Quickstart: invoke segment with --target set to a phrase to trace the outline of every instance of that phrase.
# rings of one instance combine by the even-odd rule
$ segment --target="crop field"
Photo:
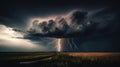
[[[110,66],[115,67],[120,67],[120,53],[104,52],[35,52],[31,53],[30,52],[26,53],[0,53],[0,66],[7,67],[92,67],[90,66],[101,67],[109,66],[112,67]]]

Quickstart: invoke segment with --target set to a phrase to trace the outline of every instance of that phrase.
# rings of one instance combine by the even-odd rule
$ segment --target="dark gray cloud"
[[[118,19],[117,19],[119,14],[110,10],[109,8],[104,8],[106,9],[103,9],[97,12],[92,14],[93,15],[89,15],[90,12],[85,12],[77,10],[78,11],[73,11],[69,16],[61,17],[59,17],[54,20],[50,19],[52,20],[46,21],[46,20],[42,22],[41,22],[37,20],[33,21],[33,25],[29,31],[29,35],[32,36],[46,37],[65,38],[69,38],[80,37],[84,36],[84,37],[88,36],[97,35],[106,35],[104,34],[115,32],[115,30],[114,29],[118,27],[117,25],[119,24]],[[116,31],[118,32],[117,29]]]
[[[76,38],[68,38],[64,39],[63,46],[63,51],[112,51],[112,52],[116,51],[120,51],[119,48],[120,50],[120,41],[119,43],[120,37],[120,22],[119,20],[120,14],[118,9],[109,8],[105,8],[105,9],[98,12],[92,15],[89,19],[89,21],[93,24],[86,28],[86,29],[80,37]]]
[[[67,18],[63,17],[58,18],[55,20],[51,20],[38,23],[37,22],[34,28],[33,26],[31,29],[28,36],[33,37],[31,38],[38,37],[42,37],[63,38],[62,41],[64,41],[60,44],[62,44],[62,51],[120,51],[119,49],[120,45],[119,38],[120,40],[120,29],[119,24],[120,26],[119,19],[120,15],[119,10],[111,8],[105,8],[101,10],[98,10],[100,11],[94,13],[91,15],[88,14],[91,12],[86,12],[76,11],[71,14],[72,15],[67,16]],[[41,27],[35,28],[38,24],[39,25],[40,23]],[[40,30],[44,30],[42,32],[38,31]],[[68,23],[68,18],[70,18],[69,21]],[[58,24],[59,26],[56,25]]]
[[[85,21],[87,20],[87,12],[79,11],[74,11],[69,17],[68,15],[66,20],[66,17],[61,17],[57,18],[54,20],[50,19],[52,20],[40,22],[37,20],[33,21],[33,24],[30,30],[29,29],[29,34],[34,36],[47,37],[58,37],[62,38],[67,37],[75,37],[70,35],[74,35],[82,32],[82,29],[83,31],[85,27],[89,26],[88,22],[89,23],[90,22]]]

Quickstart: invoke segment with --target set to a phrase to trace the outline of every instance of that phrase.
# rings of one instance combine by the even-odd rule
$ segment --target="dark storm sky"
[[[113,6],[115,7],[117,6],[116,2],[117,3],[116,1],[115,4],[111,1],[97,0],[97,1],[95,0],[91,1],[87,0],[89,1],[85,0],[82,1],[78,0],[75,1],[71,0],[73,1],[65,0],[33,0],[29,1],[19,0],[15,1],[17,0],[1,0],[0,3],[0,11],[1,9],[0,14],[0,21],[4,21],[2,23],[7,25],[20,27],[23,26],[25,27],[26,19],[33,16],[39,16],[37,17],[41,16],[43,17],[56,14],[63,13],[64,13],[71,10],[77,9],[81,8],[79,9],[92,10],[97,9],[101,7],[107,7],[105,6],[109,7]]]
[[[69,1],[61,0],[36,0],[31,1],[17,0],[18,1],[14,0],[4,0],[0,2],[0,11],[1,9],[0,14],[0,21],[3,21],[4,23],[5,24],[13,26],[19,26],[17,25],[24,26],[24,23],[26,23],[26,19],[32,16],[47,16],[51,14],[56,14],[63,13],[70,10],[80,8],[90,10],[88,9],[93,9],[109,4],[109,3],[102,1],[104,2],[100,1],[78,1],[80,0],[76,1],[71,1],[67,0]],[[8,22],[9,20],[9,24]]]
[[[120,37],[120,31],[119,33],[120,28],[120,26],[119,28],[120,22],[119,23],[120,16],[119,1],[115,1],[113,0],[109,1],[105,0],[81,0],[33,0],[29,1],[19,0],[2,0],[4,1],[0,1],[0,21],[1,27],[0,27],[2,31],[1,33],[0,36],[1,36],[0,41],[0,51],[43,51],[56,51],[56,48],[50,48],[53,47],[55,43],[56,45],[56,39],[53,38],[59,38],[57,37],[63,38],[62,47],[62,51],[120,51],[120,41],[119,43]],[[36,33],[40,35],[38,35],[34,32],[30,32],[30,34],[34,34],[36,35],[30,35],[25,33],[25,32],[30,31],[25,28],[28,28],[28,24],[29,24],[28,20],[33,17],[40,17],[45,18],[49,16],[66,15],[66,13],[73,11],[75,10],[82,10],[88,13],[89,12],[96,12],[89,21],[89,22],[98,23],[95,25],[93,25],[88,28],[85,28],[85,29],[84,33],[82,30],[82,34],[81,36],[81,32],[77,31],[77,33],[72,31],[73,29],[72,30],[70,29],[70,33],[67,35],[62,33],[63,35],[56,33],[56,31],[55,31],[51,33],[55,33],[54,35],[48,34],[50,33],[44,34],[41,36],[40,37],[41,33]],[[22,35],[23,37],[22,39],[21,36],[17,36],[16,37],[14,33],[13,35],[10,33],[8,33],[3,36],[2,32],[4,33],[4,30],[10,31],[10,29],[7,30],[8,26],[10,28],[14,28],[14,31],[13,29],[11,30],[17,33],[17,34],[20,33],[20,35],[22,34],[25,34],[25,37]],[[4,42],[8,41],[4,38],[9,36],[14,37],[18,40],[18,42],[14,44],[16,45],[12,45],[14,41],[7,40],[11,43],[9,44]],[[29,48],[29,45],[33,45],[35,44],[34,49],[32,46],[30,50]],[[27,43],[25,44],[22,43],[19,44],[19,42],[20,41]],[[71,28],[72,24],[67,27]],[[18,44],[20,45],[20,48],[17,46]],[[76,48],[75,49],[75,44],[78,47]],[[74,18],[78,20],[80,19],[78,18]],[[28,44],[28,45],[24,47],[26,44]],[[27,34],[29,37],[26,36]],[[72,15],[73,17],[75,16],[73,15]],[[72,46],[72,47],[70,46],[71,44]],[[72,34],[71,31],[73,32]],[[44,37],[46,38],[41,38]],[[39,46],[40,48],[37,47]],[[52,45],[51,43],[52,41]]]

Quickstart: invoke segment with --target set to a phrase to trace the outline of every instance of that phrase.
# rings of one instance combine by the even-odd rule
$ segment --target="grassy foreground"
[[[120,67],[120,53],[89,53],[91,52],[87,53],[83,52],[84,53],[78,52],[62,52],[58,53],[50,52],[46,52],[44,53],[0,53],[0,66],[7,67],[88,67],[92,66],[99,67],[104,67],[108,66],[113,67]]]

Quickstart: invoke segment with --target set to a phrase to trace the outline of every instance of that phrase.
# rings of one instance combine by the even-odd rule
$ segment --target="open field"
[[[120,53],[104,52],[57,52],[59,53],[55,52],[38,52],[34,53],[35,52],[31,53],[0,53],[0,65],[4,67],[49,67],[47,66],[52,67],[74,67],[72,66],[77,67],[87,67],[94,66],[99,67],[103,66],[103,67],[105,66],[120,67]]]
[[[7,60],[5,61],[10,60],[17,60],[26,59],[30,59],[41,58],[54,55],[55,53],[50,52],[52,53],[45,52],[43,54],[42,52],[40,53],[32,53],[30,52],[26,53],[28,52],[24,53],[20,52],[21,53],[12,52],[8,53],[10,52],[6,53],[0,53],[0,60],[4,60],[2,61]]]

